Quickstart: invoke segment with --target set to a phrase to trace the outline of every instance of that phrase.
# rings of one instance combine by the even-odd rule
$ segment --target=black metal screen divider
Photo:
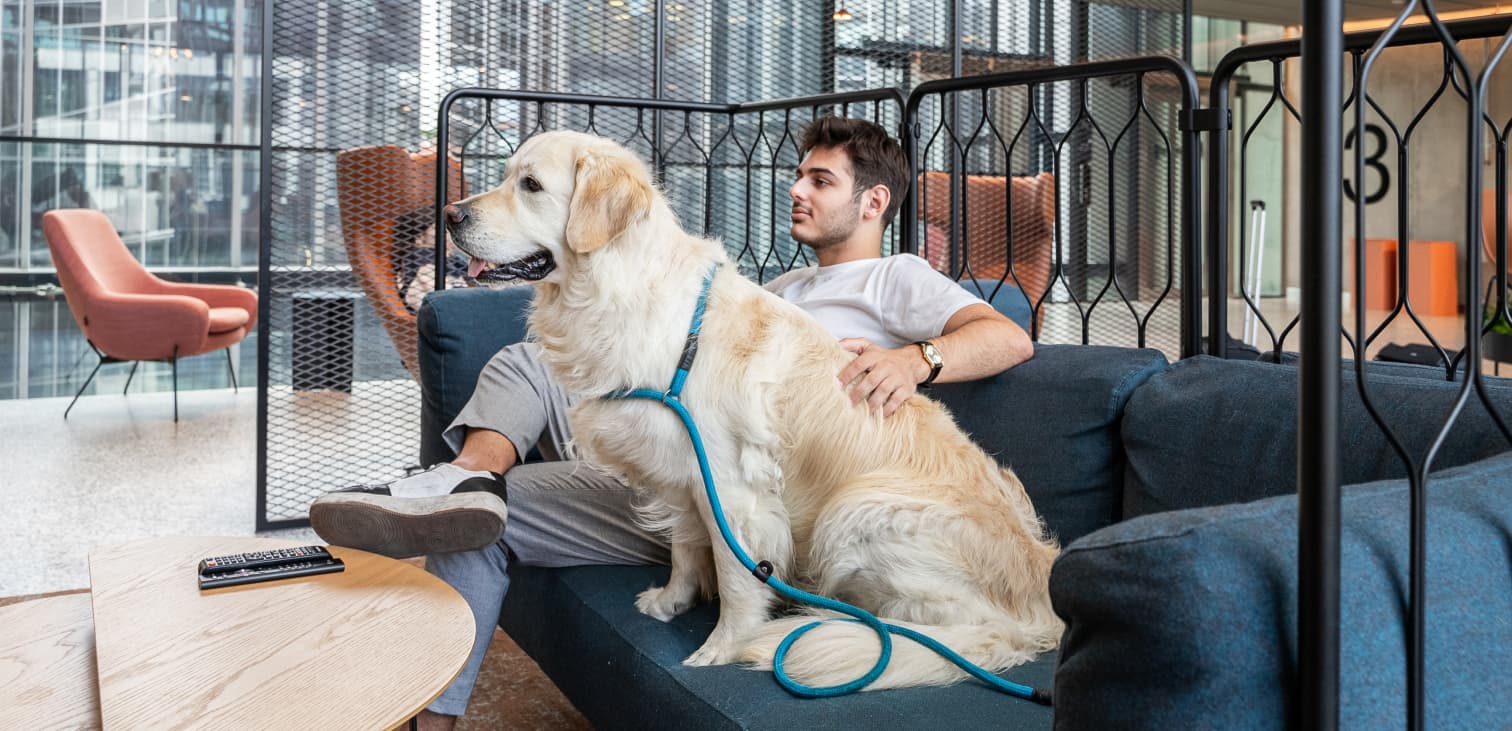
[[[1028,87],[1030,102],[1020,132],[1032,121],[1048,137],[1036,110],[1034,89],[1040,85],[1061,82],[1078,82],[1079,115],[1086,112],[1086,85],[1089,80],[1132,76],[1136,80],[1138,107],[1125,123],[1123,132],[1139,122],[1142,113],[1149,120],[1143,94],[1145,74],[1167,74],[1176,79],[1182,97],[1180,110],[1182,145],[1179,237],[1181,292],[1181,357],[1187,358],[1200,352],[1201,257],[1197,247],[1199,220],[1200,133],[1212,128],[1198,109],[1198,87],[1195,73],[1185,62],[1170,56],[1155,55],[931,81],[916,86],[908,97],[905,115],[906,145],[911,165],[911,180],[919,181],[920,141],[924,133],[919,124],[919,111],[926,97],[1010,87]],[[950,160],[964,166],[952,178],[950,241],[960,244],[966,224],[959,200],[965,197],[965,186],[958,183],[965,173],[964,160],[966,153],[957,138],[958,120],[947,133],[952,147]],[[1064,247],[1062,227],[1055,227],[1050,283],[1037,298],[1029,299],[1032,314],[1038,315],[1056,281],[1066,284],[1062,263]],[[1088,342],[1091,311],[1111,285],[1128,306],[1129,299],[1119,286],[1116,267],[1110,261],[1108,281],[1086,310],[1075,302],[1082,315],[1082,340]],[[1007,270],[1003,277],[1013,276],[1012,185],[1007,186]],[[1140,348],[1144,346],[1148,322],[1170,289],[1169,280],[1165,290],[1142,318],[1135,314]],[[917,213],[921,195],[917,181],[904,198],[903,211]],[[918,252],[918,226],[906,226],[903,251]],[[1004,153],[1010,160],[1020,135],[1016,134]],[[1038,340],[1038,317],[1031,317],[1032,335]],[[1058,148],[1052,158],[1059,179],[1060,156]],[[1059,184],[1055,193],[1057,211],[1061,210]],[[1112,145],[1115,150],[1122,131]]]
[[[1302,126],[1302,156],[1311,165],[1302,182],[1303,300],[1300,315],[1277,335],[1245,288],[1245,236],[1240,234],[1240,296],[1270,336],[1278,362],[1288,333],[1300,323],[1302,331],[1298,458],[1299,518],[1299,699],[1297,724],[1305,728],[1336,728],[1339,714],[1340,466],[1341,336],[1351,345],[1357,386],[1363,405],[1407,470],[1411,496],[1406,687],[1407,727],[1420,730],[1424,724],[1426,589],[1426,497],[1432,461],[1468,401],[1472,387],[1510,444],[1512,433],[1486,394],[1479,354],[1480,336],[1490,329],[1496,318],[1480,322],[1481,169],[1479,159],[1481,124],[1491,127],[1497,146],[1497,211],[1505,212],[1506,144],[1512,121],[1500,129],[1485,113],[1488,80],[1511,43],[1512,20],[1504,16],[1443,23],[1430,0],[1409,0],[1389,28],[1343,35],[1337,0],[1307,2],[1305,28],[1322,28],[1323,32],[1304,33],[1302,38],[1241,47],[1227,54],[1216,66],[1210,90],[1210,108],[1227,109],[1230,83],[1246,63],[1269,61],[1276,92],[1244,135],[1244,143],[1277,100]],[[1465,349],[1455,358],[1444,358],[1447,379],[1453,380],[1462,360],[1466,375],[1453,408],[1428,451],[1415,460],[1375,407],[1366,375],[1366,348],[1403,311],[1443,356],[1445,352],[1414,311],[1407,293],[1408,246],[1398,245],[1398,289],[1394,306],[1383,322],[1367,335],[1364,313],[1365,205],[1354,205],[1354,332],[1342,326],[1342,118],[1306,112],[1338,105],[1352,120],[1352,134],[1362,140],[1368,105],[1390,129],[1398,151],[1398,239],[1410,239],[1408,192],[1409,143],[1418,124],[1451,86],[1466,103]],[[1425,44],[1443,46],[1445,71],[1440,85],[1402,130],[1368,94],[1371,66],[1386,48]],[[1229,241],[1229,136],[1217,134],[1209,147],[1208,249],[1226,297]],[[1456,45],[1458,41],[1505,37],[1476,80]],[[1300,114],[1281,91],[1280,66],[1285,59],[1302,57],[1303,106]],[[1492,285],[1500,285],[1496,312],[1506,316],[1506,224],[1498,219],[1494,260],[1500,270]],[[1343,57],[1349,53],[1354,86],[1347,98],[1342,94]],[[1213,309],[1215,335],[1227,334],[1226,309]],[[1357,154],[1351,167],[1355,181],[1363,180],[1365,155]],[[1430,22],[1406,27],[1405,20],[1416,11],[1426,14]],[[1215,355],[1224,355],[1226,337],[1214,337]],[[1244,185],[1244,144],[1240,143],[1240,185]]]
[[[272,79],[273,75],[273,20],[275,0],[263,0],[261,16],[262,33],[261,82],[259,93],[259,115],[260,124],[259,183],[258,332],[257,445],[255,530],[260,533],[273,527],[267,517],[268,493],[267,487],[268,467],[268,375],[270,371],[271,303],[269,293],[272,253],[270,192],[273,178],[271,121],[273,117]]]

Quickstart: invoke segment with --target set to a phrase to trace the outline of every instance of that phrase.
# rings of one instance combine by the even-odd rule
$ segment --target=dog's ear
[[[575,252],[586,253],[596,250],[619,236],[631,225],[645,216],[651,205],[652,191],[643,166],[626,152],[598,149],[585,151],[576,161],[575,188],[570,204],[565,233],[566,244]]]

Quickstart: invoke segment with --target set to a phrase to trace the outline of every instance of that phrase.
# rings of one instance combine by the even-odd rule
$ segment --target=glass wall
[[[105,211],[134,256],[164,277],[194,281],[236,282],[256,287],[261,6],[258,0],[4,0],[0,30],[0,303],[0,399],[71,395],[93,364],[93,357],[79,358],[88,349],[59,293],[41,223],[42,214],[54,208],[87,207]],[[224,361],[217,353],[211,366],[180,365],[180,387],[225,387]],[[169,389],[168,366],[146,366],[132,384],[133,390]],[[255,336],[235,349],[243,373],[255,374]],[[106,368],[91,393],[118,388],[126,376]]]

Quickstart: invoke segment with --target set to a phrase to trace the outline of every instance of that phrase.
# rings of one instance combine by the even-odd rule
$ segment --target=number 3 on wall
[[[1384,198],[1390,188],[1391,178],[1389,169],[1381,160],[1387,149],[1387,139],[1383,130],[1378,125],[1367,123],[1364,129],[1373,142],[1373,149],[1363,162],[1367,168],[1375,173],[1377,180],[1377,187],[1366,195],[1365,204],[1370,205]],[[1345,195],[1353,202],[1357,201],[1357,195],[1354,186],[1349,179],[1343,181]],[[1353,149],[1357,135],[1352,128],[1345,139],[1344,146],[1346,150]]]

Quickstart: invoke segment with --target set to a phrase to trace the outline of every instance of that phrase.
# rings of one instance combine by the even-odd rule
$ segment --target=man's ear
[[[891,191],[886,185],[878,184],[867,190],[863,195],[863,201],[862,214],[864,218],[879,217],[886,211],[891,200]]]
[[[621,235],[629,226],[643,218],[649,210],[652,198],[652,190],[643,168],[637,161],[618,151],[589,150],[576,161],[575,186],[569,209],[565,233],[566,244],[575,252],[586,253],[596,250]]]

